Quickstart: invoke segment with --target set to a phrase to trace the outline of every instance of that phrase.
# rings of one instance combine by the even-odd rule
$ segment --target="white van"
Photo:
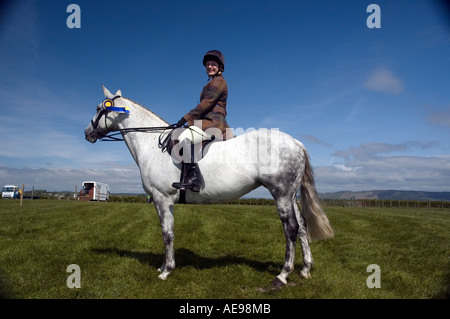
[[[14,185],[6,185],[3,187],[2,194],[2,198],[6,199],[7,198],[12,198],[10,199],[16,198],[20,198],[20,191],[18,186]]]
[[[82,201],[109,201],[110,191],[109,186],[106,184],[93,181],[84,181],[82,184],[82,188],[79,194],[79,200]]]

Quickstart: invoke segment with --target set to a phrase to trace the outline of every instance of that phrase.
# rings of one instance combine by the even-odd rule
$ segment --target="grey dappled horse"
[[[297,236],[299,237],[303,253],[303,268],[300,273],[302,277],[310,277],[310,272],[313,262],[309,244],[310,240],[325,239],[334,236],[328,219],[319,204],[307,151],[302,143],[288,135],[277,130],[254,130],[225,141],[214,141],[209,146],[208,152],[198,163],[203,180],[200,192],[186,191],[186,202],[191,203],[218,203],[237,199],[260,186],[266,187],[273,197],[283,226],[286,239],[285,263],[281,272],[275,279],[273,285],[277,287],[286,284],[288,275],[293,271]],[[97,112],[85,132],[86,139],[92,143],[107,136],[111,132],[120,132],[140,170],[143,187],[146,193],[151,195],[159,216],[165,248],[165,256],[163,264],[158,270],[160,279],[165,279],[175,269],[174,242],[174,205],[179,199],[179,190],[172,187],[173,182],[179,180],[181,164],[173,157],[160,149],[159,140],[161,129],[167,127],[168,123],[144,107],[122,96],[120,89],[114,96],[103,86],[105,101],[97,107]],[[300,186],[302,211],[296,204],[296,192]],[[154,127],[155,132],[145,133],[141,130],[133,128]]]

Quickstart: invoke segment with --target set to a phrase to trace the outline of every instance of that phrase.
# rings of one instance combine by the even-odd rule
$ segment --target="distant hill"
[[[369,191],[342,191],[330,193],[318,193],[319,198],[324,199],[369,199],[392,200],[424,200],[439,201],[443,200],[446,201],[450,201],[450,192],[437,192],[415,191],[389,190],[373,190]]]

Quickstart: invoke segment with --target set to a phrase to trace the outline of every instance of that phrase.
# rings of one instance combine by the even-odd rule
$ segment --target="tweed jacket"
[[[224,140],[228,138],[232,137],[231,131],[226,129],[229,127],[226,121],[226,117],[227,113],[226,109],[227,105],[228,89],[227,84],[222,75],[217,75],[211,79],[203,89],[200,96],[200,103],[194,108],[184,115],[184,119],[188,122],[189,126],[194,125],[194,120],[201,120],[201,129],[206,130],[212,127],[218,128],[222,131]]]

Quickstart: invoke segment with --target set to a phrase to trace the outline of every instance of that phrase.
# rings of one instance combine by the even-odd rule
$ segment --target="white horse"
[[[300,273],[302,277],[309,278],[313,261],[308,240],[331,238],[334,234],[329,221],[319,204],[307,151],[302,143],[288,135],[277,130],[260,129],[249,132],[225,141],[211,142],[207,153],[198,163],[203,180],[200,192],[186,191],[186,202],[191,203],[217,203],[236,199],[261,186],[266,187],[274,198],[279,215],[282,222],[286,239],[285,261],[282,271],[273,281],[273,286],[278,287],[287,284],[287,277],[293,271],[296,243],[296,238],[299,237],[303,253],[303,268]],[[174,204],[179,198],[179,190],[172,187],[172,183],[180,179],[180,164],[166,152],[162,152],[158,144],[159,135],[154,132],[146,133],[134,128],[151,127],[168,127],[168,123],[144,107],[122,96],[120,89],[114,96],[103,86],[106,104],[100,104],[97,108],[97,113],[85,131],[86,139],[93,144],[99,139],[104,138],[111,132],[119,131],[139,168],[144,189],[146,193],[151,195],[159,216],[165,248],[165,256],[163,264],[159,269],[159,278],[165,280],[175,267],[174,244]],[[301,213],[296,202],[296,193],[299,187],[301,192]],[[108,108],[112,103],[116,108]]]

